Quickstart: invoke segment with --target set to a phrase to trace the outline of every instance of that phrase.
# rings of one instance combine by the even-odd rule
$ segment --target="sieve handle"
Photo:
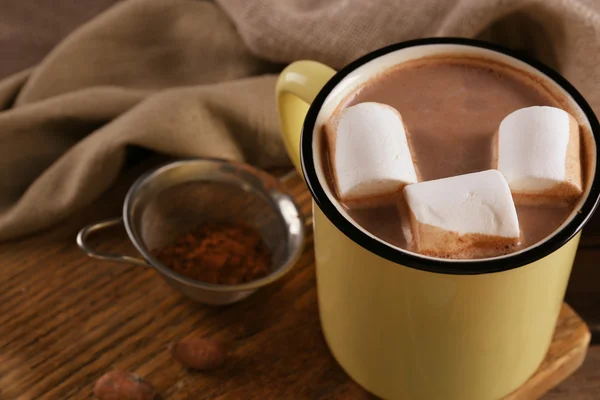
[[[102,221],[87,226],[80,230],[77,236],[77,245],[89,256],[98,259],[129,263],[137,265],[148,266],[150,265],[144,260],[140,258],[117,254],[100,253],[92,249],[87,242],[89,236],[95,232],[123,224],[123,219],[121,217]]]

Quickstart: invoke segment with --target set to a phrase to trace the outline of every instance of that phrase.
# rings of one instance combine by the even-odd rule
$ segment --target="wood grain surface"
[[[104,197],[60,226],[38,235],[0,245],[0,399],[91,399],[93,382],[108,370],[121,369],[137,373],[153,384],[163,399],[373,399],[370,395],[352,382],[331,357],[322,338],[318,319],[311,233],[307,239],[308,247],[298,264],[285,278],[262,290],[242,303],[222,308],[203,306],[191,302],[170,287],[151,269],[88,259],[75,245],[74,236],[81,226],[99,219],[118,215],[123,196],[131,181],[148,166],[143,165],[131,171]],[[190,373],[171,359],[166,347],[173,341],[190,335],[222,338],[231,344],[232,356],[223,368],[211,373]],[[600,351],[593,347],[582,368],[543,398],[583,400],[600,398]],[[576,314],[564,306],[559,330],[549,360],[564,359],[564,355],[585,353],[587,331]],[[135,253],[123,232],[117,231],[95,238],[99,248],[107,251]],[[295,177],[288,186],[306,213],[310,214],[310,197],[300,179]],[[582,359],[569,356],[570,364],[545,363],[541,370],[564,378]],[[547,389],[533,382],[526,398],[531,400]],[[580,338],[579,345],[572,338]],[[600,246],[595,255],[600,257]]]

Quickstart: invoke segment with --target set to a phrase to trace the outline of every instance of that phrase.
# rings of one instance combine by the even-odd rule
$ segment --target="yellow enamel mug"
[[[501,399],[522,385],[537,369],[549,347],[578,245],[581,229],[596,208],[599,195],[596,136],[600,134],[600,127],[592,109],[572,85],[550,68],[500,47],[473,40],[450,38],[433,38],[400,43],[375,51],[353,62],[338,72],[317,62],[301,61],[292,64],[283,71],[277,83],[276,94],[281,126],[285,143],[296,168],[301,169],[314,200],[314,241],[320,317],[325,339],[336,360],[353,379],[373,394],[386,399],[463,400],[490,400]],[[510,255],[482,260],[444,260],[431,258],[405,251],[379,240],[353,223],[329,189],[322,171],[321,130],[324,123],[344,98],[364,82],[388,68],[414,59],[444,55],[461,55],[484,58],[508,65],[534,76],[564,98],[569,109],[580,123],[591,148],[586,191],[572,216],[552,235],[540,244]]]

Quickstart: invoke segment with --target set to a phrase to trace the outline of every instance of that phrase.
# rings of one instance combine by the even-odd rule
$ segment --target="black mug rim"
[[[597,159],[600,154],[600,125],[591,107],[574,86],[555,70],[536,60],[499,45],[473,39],[447,37],[443,38],[430,38],[411,40],[390,45],[366,54],[342,68],[321,89],[310,106],[303,125],[300,148],[300,158],[305,180],[316,204],[328,219],[346,236],[360,246],[381,257],[398,264],[415,269],[429,272],[458,275],[472,275],[502,272],[524,266],[543,258],[563,246],[580,231],[595,211],[600,197],[600,186],[598,182],[600,174],[600,164]],[[406,48],[441,44],[464,45],[493,51],[511,57],[524,63],[544,74],[569,94],[583,112],[589,121],[595,144],[596,156],[596,164],[589,194],[571,221],[552,237],[544,242],[521,252],[499,258],[476,260],[450,260],[427,258],[401,250],[366,234],[340,213],[322,187],[319,181],[314,161],[313,146],[314,127],[320,110],[330,92],[350,73],[366,63],[389,53]]]

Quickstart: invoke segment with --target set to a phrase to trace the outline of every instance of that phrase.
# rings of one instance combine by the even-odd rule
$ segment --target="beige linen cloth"
[[[530,53],[559,70],[579,88],[598,113],[600,106],[600,1],[594,0],[222,0],[215,2],[195,0],[125,0],[75,31],[34,68],[0,81],[0,240],[17,237],[51,226],[95,199],[113,183],[123,166],[129,146],[139,146],[176,157],[209,156],[243,160],[265,168],[289,163],[279,137],[274,98],[275,75],[282,65],[300,59],[315,59],[337,68],[367,52],[390,43],[426,36],[456,36],[485,38]]]

